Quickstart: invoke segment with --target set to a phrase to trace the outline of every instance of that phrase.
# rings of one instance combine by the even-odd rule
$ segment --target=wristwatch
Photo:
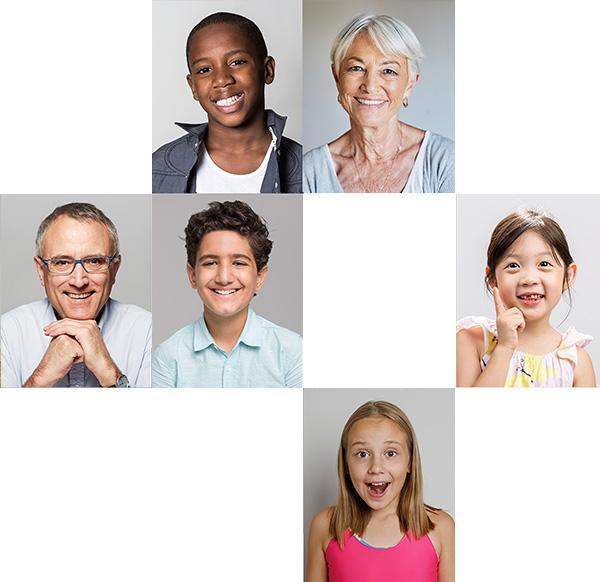
[[[115,387],[119,388],[130,387],[130,385],[127,377],[123,374],[121,374],[117,379],[115,384],[110,387]]]

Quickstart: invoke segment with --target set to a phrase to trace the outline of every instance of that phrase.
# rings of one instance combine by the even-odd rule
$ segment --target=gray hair
[[[73,202],[58,207],[42,221],[38,229],[36,237],[36,253],[41,257],[41,249],[44,237],[50,225],[60,217],[65,216],[82,222],[89,221],[97,222],[103,224],[107,229],[112,242],[113,255],[119,255],[119,240],[117,231],[113,222],[98,208],[91,203]]]
[[[391,54],[406,57],[408,64],[410,81],[414,80],[420,71],[420,64],[424,57],[423,51],[420,43],[413,31],[404,23],[398,19],[387,15],[364,14],[356,17],[341,30],[335,39],[331,49],[330,56],[336,75],[339,74],[341,64],[355,38],[362,32],[368,33],[371,39],[379,51],[384,54]]]

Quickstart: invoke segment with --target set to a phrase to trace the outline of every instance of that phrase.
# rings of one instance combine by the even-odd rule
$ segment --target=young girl
[[[313,519],[310,528],[308,548],[307,582],[454,582],[454,526],[452,518],[442,511],[425,505],[422,499],[423,488],[420,457],[414,430],[404,412],[389,402],[371,401],[358,408],[347,421],[342,433],[338,457],[339,496],[337,506],[321,510]]]
[[[481,317],[466,317],[457,323],[457,386],[512,387],[554,387],[595,386],[594,370],[590,357],[583,349],[593,337],[579,333],[572,327],[562,334],[550,324],[550,316],[565,291],[570,295],[570,289],[575,279],[577,267],[573,260],[564,234],[557,222],[544,213],[526,208],[510,214],[499,223],[493,231],[487,252],[486,285],[493,295],[496,314],[496,321]]]

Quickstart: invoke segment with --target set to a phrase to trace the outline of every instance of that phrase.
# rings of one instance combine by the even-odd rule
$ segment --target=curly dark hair
[[[273,243],[269,238],[269,232],[265,221],[253,211],[251,207],[244,202],[237,200],[221,202],[216,201],[210,202],[208,208],[191,216],[185,229],[185,242],[188,263],[193,269],[195,266],[197,253],[204,235],[214,231],[224,230],[237,232],[248,239],[259,273],[267,264]]]
[[[188,64],[188,69],[191,73],[189,62],[189,55],[192,38],[201,30],[213,24],[228,24],[237,27],[252,43],[256,51],[257,59],[264,60],[268,54],[267,47],[262,33],[256,24],[246,17],[236,14],[225,12],[218,12],[210,15],[206,17],[193,27],[189,34],[186,43],[186,61]]]

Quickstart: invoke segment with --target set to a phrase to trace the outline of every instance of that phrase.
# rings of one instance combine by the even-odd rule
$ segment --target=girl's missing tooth
[[[454,582],[454,523],[449,514],[424,504],[421,460],[414,430],[404,412],[394,405],[383,401],[370,401],[358,408],[347,421],[342,433],[337,462],[339,492],[336,506],[322,510],[312,519],[308,547],[307,582],[395,582],[399,580],[410,582]]]
[[[571,305],[571,288],[576,279],[577,269],[563,231],[556,221],[544,213],[529,208],[509,214],[494,228],[488,248],[484,282],[493,297],[496,316],[494,321],[483,317],[465,317],[457,323],[457,386],[518,387],[552,387],[595,386],[595,377],[592,362],[584,347],[592,340],[591,336],[579,333],[572,327],[562,334],[551,325],[550,316],[564,295]]]

